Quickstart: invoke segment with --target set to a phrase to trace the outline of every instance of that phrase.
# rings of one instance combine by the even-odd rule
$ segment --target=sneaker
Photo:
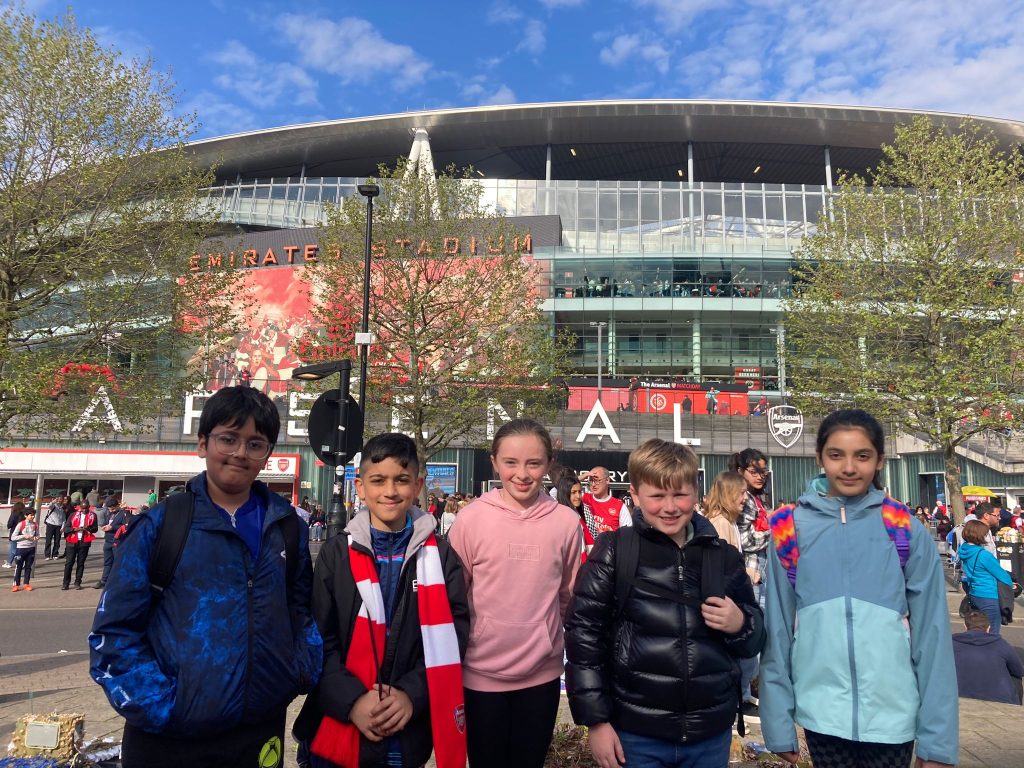
[[[82,590],[85,588],[80,584],[76,584],[75,587],[76,590]]]
[[[11,592],[18,592],[19,590],[19,586],[16,584],[12,586]]]
[[[12,567],[10,563],[4,562],[2,566],[3,568],[8,569]]]
[[[24,590],[27,591],[31,591],[34,589],[33,588],[30,584],[26,584],[24,587]]]
[[[760,723],[759,712],[759,704],[748,701],[745,701],[742,706],[742,713],[744,720]]]
[[[64,584],[66,585],[62,585],[61,590],[64,591],[68,591],[69,589],[69,585],[68,585]]]

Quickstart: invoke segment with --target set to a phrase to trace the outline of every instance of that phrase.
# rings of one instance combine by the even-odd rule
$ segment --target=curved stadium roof
[[[552,146],[552,179],[679,181],[678,169],[687,167],[687,142],[694,142],[694,181],[825,184],[823,146],[830,146],[832,169],[862,172],[878,163],[881,144],[893,140],[894,126],[921,115],[954,129],[966,115],[893,109],[781,103],[672,100],[668,101],[599,101],[516,105],[437,110],[319,122],[250,132],[197,141],[190,146],[200,164],[217,164],[219,179],[299,176],[304,164],[306,176],[364,177],[375,174],[377,166],[409,153],[415,129],[427,129],[436,167],[471,165],[489,178],[544,179],[547,145]],[[1024,144],[1024,121],[975,117],[982,127],[992,131],[1004,148]]]

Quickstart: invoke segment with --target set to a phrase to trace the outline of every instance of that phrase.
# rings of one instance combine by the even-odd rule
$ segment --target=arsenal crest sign
[[[784,448],[788,449],[796,443],[802,433],[803,427],[803,417],[801,413],[796,407],[788,405],[780,405],[769,408],[767,412],[767,419],[768,429],[773,439]]]

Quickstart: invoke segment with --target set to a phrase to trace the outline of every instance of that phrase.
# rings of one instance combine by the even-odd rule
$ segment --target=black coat
[[[346,535],[339,535],[325,543],[319,554],[314,572],[312,603],[314,617],[324,641],[324,667],[318,686],[307,698],[293,728],[294,735],[300,740],[312,740],[325,713],[341,722],[348,722],[351,707],[366,690],[362,683],[344,667],[357,615],[361,602],[351,572]],[[426,763],[432,751],[432,740],[427,682],[416,594],[413,589],[416,573],[416,557],[408,557],[402,570],[397,602],[382,660],[381,679],[408,694],[413,704],[413,717],[399,735],[404,765],[419,766]],[[469,633],[469,610],[461,561],[445,540],[437,541],[461,656],[465,654]],[[385,764],[388,739],[375,743],[361,737],[360,765]],[[356,545],[371,555],[372,549]]]
[[[566,681],[572,715],[577,724],[588,726],[609,721],[616,729],[666,740],[692,742],[720,734],[734,723],[739,705],[739,659],[753,656],[762,650],[767,634],[739,551],[719,540],[713,526],[698,514],[693,515],[694,537],[682,548],[646,523],[638,511],[634,516],[634,528],[640,535],[640,554],[636,578],[681,595],[687,605],[634,586],[616,623],[616,562],[617,533],[601,535],[579,574],[566,619],[567,674]],[[694,550],[714,546],[724,547],[725,591],[747,616],[739,634],[729,636],[707,627],[700,612],[701,558]]]

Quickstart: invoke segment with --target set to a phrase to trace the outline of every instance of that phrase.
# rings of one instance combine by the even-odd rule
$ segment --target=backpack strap
[[[905,569],[910,553],[911,523],[911,513],[908,507],[898,501],[887,496],[882,502],[882,517],[888,534],[896,548],[899,558],[901,569]]]
[[[786,570],[788,579],[795,589],[797,566],[799,558],[799,549],[796,535],[794,513],[795,505],[785,505],[774,511],[769,518],[769,524],[775,549],[782,567]]]
[[[613,625],[619,621],[632,588],[639,562],[640,548],[640,535],[630,526],[621,527],[615,532],[616,540],[615,565],[615,612],[613,620]]]
[[[692,548],[691,551],[701,551],[702,562],[701,567],[701,595],[702,601],[710,597],[725,597],[724,568],[725,553],[721,539],[716,539],[705,546]]]
[[[160,597],[173,578],[181,557],[193,518],[195,495],[189,490],[171,495],[166,500],[165,512],[163,522],[157,534],[154,550],[149,567],[150,586],[154,597]]]

